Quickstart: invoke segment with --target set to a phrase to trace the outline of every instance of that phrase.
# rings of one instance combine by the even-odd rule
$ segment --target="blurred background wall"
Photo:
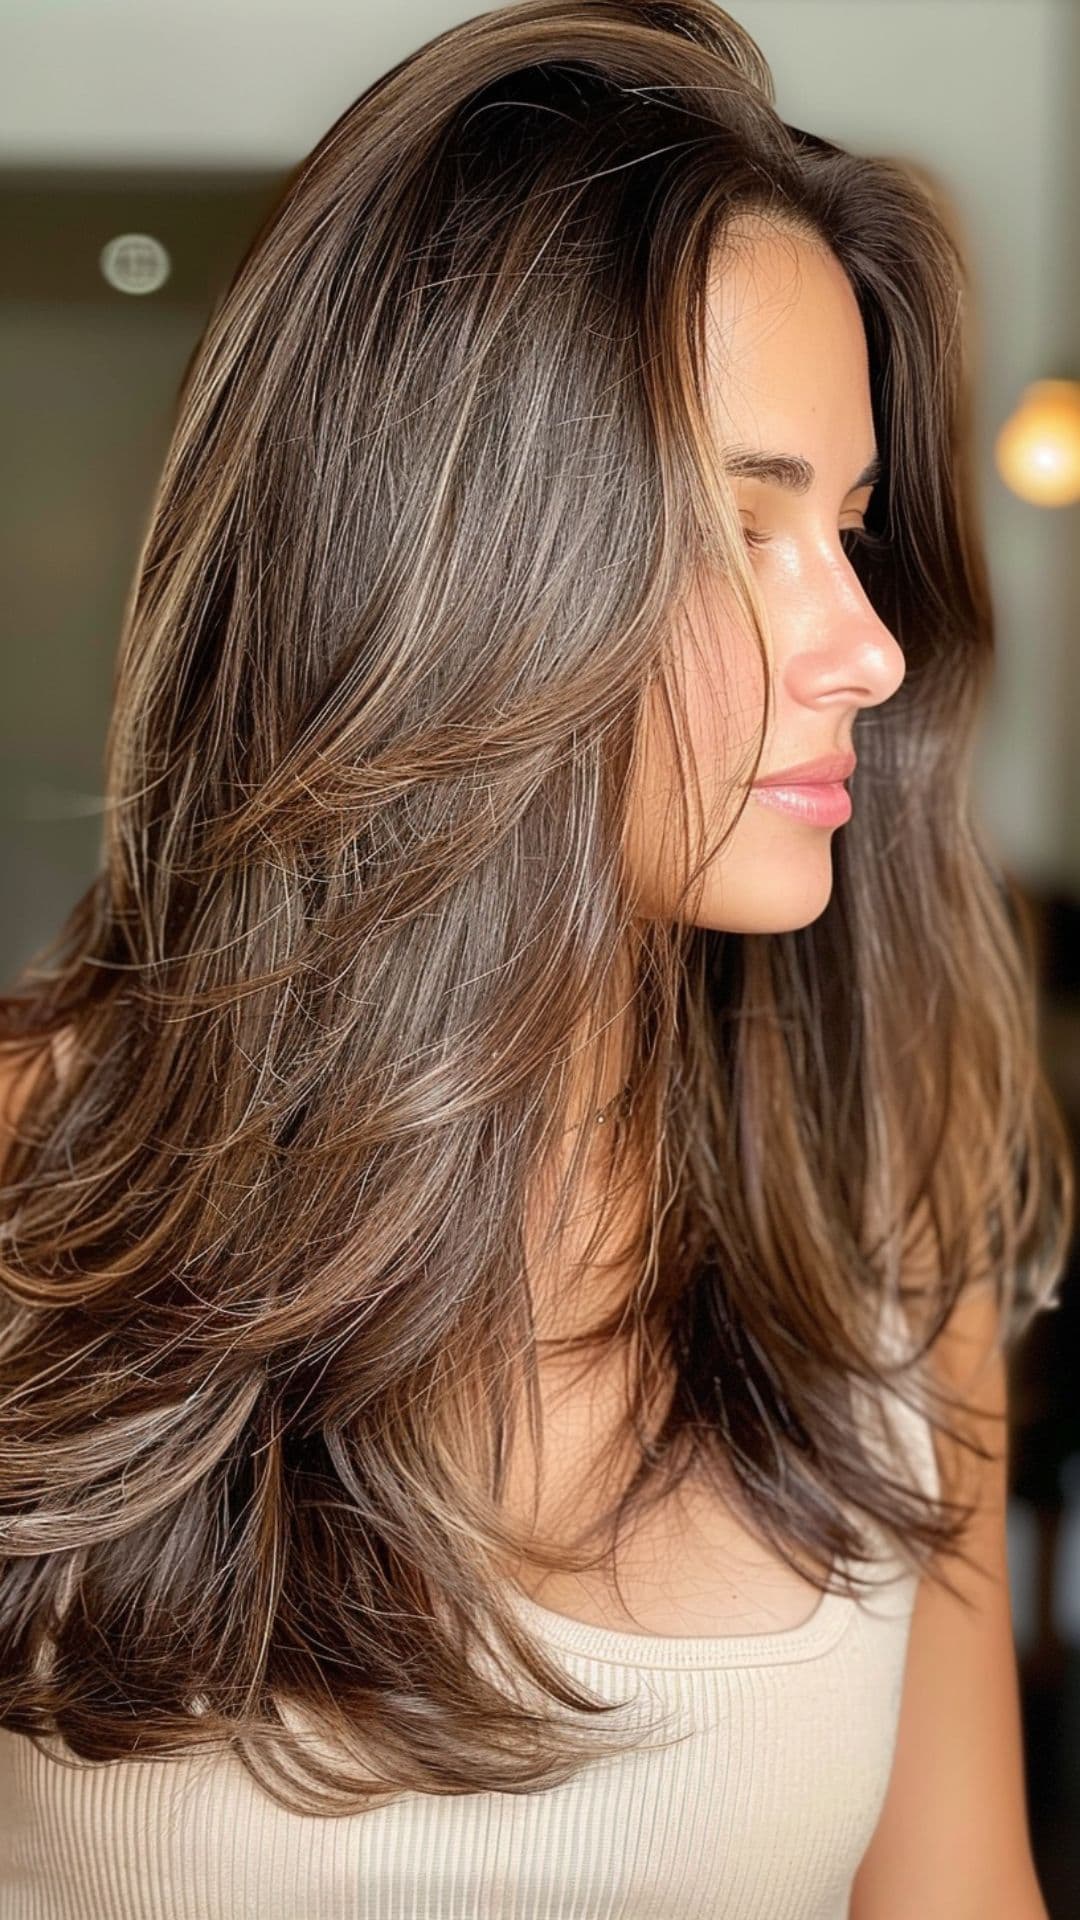
[[[348,0],[199,0],[150,8],[141,0],[2,0],[0,64],[0,340],[5,420],[2,543],[4,666],[0,722],[0,966],[8,976],[53,932],[95,869],[101,826],[101,760],[117,635],[150,500],[169,434],[177,384],[211,305],[284,173],[378,74],[445,27],[486,9],[467,0],[403,0],[387,11]],[[732,0],[771,64],[783,117],[854,147],[912,160],[946,195],[972,271],[978,475],[998,624],[998,665],[977,767],[978,804],[1004,857],[1040,910],[1044,942],[1046,1058],[1071,1113],[1080,1113],[1080,752],[1080,677],[1076,645],[1080,596],[1080,507],[1038,508],[1015,497],[995,471],[994,439],[1031,380],[1080,376],[1080,7],[1069,0]],[[1016,1481],[1010,1507],[1010,1569],[1018,1644],[1024,1659],[1032,1817],[1045,1887],[1056,1912],[1080,1910],[1080,1819],[1080,1489],[1080,1454],[1069,1435],[1077,1343],[1071,1332],[1059,1385],[1039,1352],[1017,1387]],[[153,291],[134,291],[159,268],[154,250],[121,249],[115,285],[101,269],[107,243],[134,233],[158,243],[164,278]]]
[[[11,289],[0,316],[18,484],[4,524],[18,562],[11,572],[16,680],[3,717],[7,788],[93,788],[97,754],[87,722],[102,718],[108,659],[138,520],[167,433],[173,380],[258,201],[372,78],[433,34],[481,9],[459,0],[404,0],[386,12],[344,0],[197,0],[154,9],[129,0],[3,0],[4,61],[0,64],[0,142]],[[1077,107],[1080,96],[1080,8],[1068,0],[744,0],[733,9],[770,59],[784,116],[859,148],[904,155],[935,175],[950,197],[967,243],[977,299],[972,318],[982,364],[978,392],[985,516],[1002,633],[996,693],[984,735],[979,781],[986,814],[1017,868],[1041,883],[1080,885],[1080,770],[1071,746],[1080,718],[1080,685],[1069,660],[1077,597],[1076,510],[1044,510],[1020,503],[994,474],[991,442],[1028,380],[1078,366],[1076,313],[1080,274]],[[173,277],[157,294],[126,299],[105,285],[97,261],[110,235],[146,226],[169,248]],[[71,870],[46,833],[17,880],[21,934],[51,921],[49,876],[58,861],[61,893]],[[31,174],[52,174],[54,199],[26,198]],[[78,206],[103,170],[117,192]]]

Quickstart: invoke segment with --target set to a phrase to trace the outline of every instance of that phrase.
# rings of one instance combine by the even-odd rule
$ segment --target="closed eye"
[[[876,550],[887,548],[891,543],[889,537],[873,531],[864,525],[856,527],[848,527],[840,529],[841,540],[851,540],[855,545]],[[762,534],[744,524],[743,531],[747,545],[754,549],[764,548],[771,543],[771,536]]]
[[[766,535],[761,535],[751,528],[744,525],[743,532],[746,544],[752,548],[761,548],[770,544],[770,537]]]

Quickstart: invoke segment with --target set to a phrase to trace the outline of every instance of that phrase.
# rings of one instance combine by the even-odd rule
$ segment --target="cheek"
[[[637,783],[627,839],[632,871],[644,885],[661,872],[672,876],[680,861],[683,826],[680,798],[686,792],[691,833],[696,830],[695,787],[700,789],[705,833],[712,839],[730,820],[739,800],[731,797],[732,781],[748,779],[760,735],[765,706],[761,661],[753,637],[718,619],[708,619],[703,608],[680,632],[670,669],[671,713],[661,686],[652,687],[643,718]]]
[[[711,621],[702,614],[696,621],[679,656],[679,678],[685,705],[692,756],[711,821],[727,810],[731,783],[748,779],[760,739],[765,710],[765,687],[762,664],[754,637],[729,619],[715,615]]]

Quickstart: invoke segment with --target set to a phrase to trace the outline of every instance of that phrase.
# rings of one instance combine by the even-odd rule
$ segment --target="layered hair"
[[[574,1079],[631,969],[626,1118],[612,1137],[611,1194],[631,1162],[646,1178],[629,1297],[575,1338],[586,1358],[630,1337],[628,1428],[639,1458],[601,1532],[704,1471],[814,1584],[853,1587],[875,1529],[910,1565],[948,1583],[936,1554],[960,1552],[969,1508],[888,1473],[852,1417],[857,1389],[907,1399],[957,1440],[964,1431],[927,1351],[967,1287],[993,1286],[1006,1345],[1054,1298],[1072,1227],[1067,1135],[1036,1055],[1035,944],[1030,910],[972,814],[972,740],[993,665],[993,618],[971,474],[963,251],[926,182],[899,160],[858,156],[782,121],[766,61],[743,27],[706,0],[523,0],[457,25],[376,80],[292,173],[220,298],[186,369],[123,620],[107,749],[100,868],[58,935],[1,1001],[2,1055],[23,1062],[0,1189],[0,1723],[90,1760],[227,1747],[288,1807],[347,1812],[407,1789],[450,1794],[554,1785],[610,1745],[605,1705],[571,1682],[526,1632],[500,1572],[522,1542],[503,1506],[508,1448],[524,1414],[542,1447],[525,1227],[540,1171],[557,1164]],[[762,742],[769,721],[768,624],[706,410],[706,288],[754,220],[831,250],[863,315],[883,479],[850,564],[907,658],[903,686],[857,722],[857,806],[832,846],[832,897],[812,925],[758,936],[695,925],[692,890],[738,821],[685,817],[679,912],[642,921],[623,851],[647,702],[685,743],[674,668],[675,613],[706,567],[724,579],[762,654]],[[903,1367],[886,1362],[876,1338],[884,1302],[902,1303],[913,1339]],[[545,1222],[555,1246],[589,1146],[582,1129]]]

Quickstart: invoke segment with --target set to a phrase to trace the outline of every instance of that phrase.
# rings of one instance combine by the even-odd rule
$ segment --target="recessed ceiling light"
[[[100,269],[106,281],[118,291],[130,295],[141,295],[155,292],[167,281],[171,272],[171,259],[165,247],[153,236],[143,233],[126,233],[114,237],[104,246],[99,257]]]

